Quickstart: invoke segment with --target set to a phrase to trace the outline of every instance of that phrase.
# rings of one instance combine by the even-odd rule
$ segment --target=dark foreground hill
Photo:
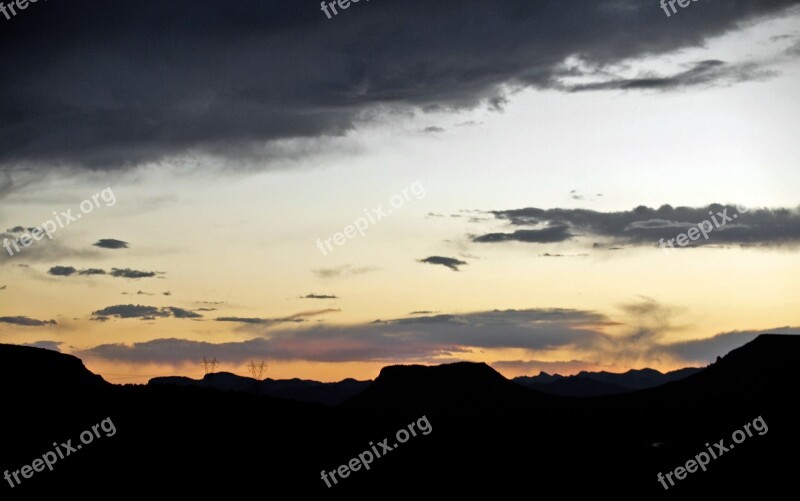
[[[777,491],[791,491],[797,462],[792,456],[800,444],[795,400],[800,379],[796,364],[800,354],[800,336],[762,336],[705,369],[681,380],[637,392],[587,399],[568,398],[534,391],[509,381],[484,364],[456,364],[433,367],[409,366],[386,367],[370,387],[338,407],[190,386],[112,386],[87,371],[77,358],[33,348],[0,345],[0,373],[4,440],[0,452],[0,473],[19,471],[21,483],[12,489],[7,480],[0,479],[6,498],[25,499],[68,492],[90,499],[114,497],[114,493],[233,497],[246,494],[275,499],[301,494],[372,500],[386,492],[396,495],[483,495],[504,499],[512,495],[573,497],[606,494],[643,499],[758,492],[761,499],[772,499]],[[109,437],[102,427],[91,442],[47,468],[23,479],[21,468],[55,449],[54,442],[80,445],[79,434],[110,417],[116,432]],[[728,452],[681,480],[672,472],[722,440]],[[746,426],[751,435],[731,449],[733,432]],[[670,473],[675,485],[665,490],[656,475]],[[333,484],[331,472],[352,461],[353,472],[342,468]],[[323,468],[332,487],[321,478]]]

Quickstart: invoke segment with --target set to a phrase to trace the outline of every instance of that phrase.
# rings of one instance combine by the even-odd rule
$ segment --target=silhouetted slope
[[[631,392],[636,390],[632,388],[622,386],[612,383],[599,381],[588,377],[580,376],[571,376],[549,383],[528,383],[524,385],[528,388],[543,392],[550,394],[573,397],[592,397],[619,394]]]
[[[107,384],[101,376],[93,374],[86,368],[81,360],[76,357],[41,348],[4,344],[0,344],[0,356],[2,360],[0,367],[0,381],[4,381],[5,391],[11,391],[20,390],[26,392],[34,391],[46,392],[61,391],[66,388],[71,389],[83,387],[90,388],[100,387]]]
[[[187,496],[252,494],[253,490],[268,494],[371,498],[388,489],[396,496],[428,495],[509,497],[520,492],[567,497],[609,494],[624,498],[690,497],[703,494],[728,495],[757,491],[764,500],[776,497],[775,491],[792,489],[796,463],[790,455],[800,445],[795,397],[800,380],[796,364],[800,351],[800,338],[764,335],[689,378],[633,393],[587,399],[560,397],[529,390],[502,377],[486,365],[462,363],[435,367],[399,366],[385,368],[373,384],[350,401],[335,408],[244,393],[174,385],[111,386],[90,375],[73,357],[36,349],[0,346],[3,394],[15,393],[14,410],[3,414],[4,429],[9,430],[2,449],[0,471],[17,469],[51,449],[53,441],[66,441],[108,416],[113,418],[118,435],[100,439],[57,464],[54,472],[39,472],[11,493],[23,497],[72,491],[92,499],[124,489],[128,495],[151,493],[154,488]],[[770,428],[764,436],[754,436],[710,464],[707,471],[694,473],[666,492],[655,477],[677,467],[706,449],[705,445],[725,438],[760,415]],[[429,435],[415,437],[329,489],[320,478],[320,469],[331,471],[386,438],[391,447],[397,442],[394,432],[425,414],[433,430]],[[68,382],[69,391],[53,391],[52,378]]]

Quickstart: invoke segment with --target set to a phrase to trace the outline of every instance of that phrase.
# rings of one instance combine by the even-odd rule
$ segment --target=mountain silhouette
[[[151,379],[148,384],[153,386],[164,385],[189,386],[211,388],[227,391],[237,391],[306,402],[315,402],[330,405],[338,405],[348,400],[368,387],[372,381],[360,381],[350,378],[334,383],[324,383],[316,381],[298,379],[280,380],[274,380],[269,378],[259,381],[253,378],[245,377],[226,372],[207,374],[203,379],[199,380],[183,377],[160,377]]]
[[[483,363],[460,363],[437,366],[387,366],[371,384],[339,406],[297,401],[244,391],[226,391],[194,384],[111,385],[87,371],[78,358],[34,348],[0,345],[0,379],[6,406],[2,415],[6,435],[0,455],[0,472],[18,470],[70,438],[75,444],[80,433],[106,418],[113,419],[117,432],[113,437],[102,437],[13,488],[11,494],[28,497],[71,491],[90,497],[107,496],[122,489],[128,494],[181,491],[182,495],[296,494],[364,498],[389,489],[394,495],[487,495],[507,497],[520,492],[532,495],[586,496],[608,493],[623,497],[664,498],[706,494],[727,495],[755,492],[767,499],[793,487],[795,463],[790,454],[800,443],[795,397],[800,380],[796,363],[800,354],[800,337],[764,335],[685,378],[642,390],[593,398],[575,398],[544,393],[510,381]],[[722,439],[731,444],[731,433],[760,417],[769,429],[762,435],[756,434],[665,491],[656,475],[671,472]],[[385,439],[393,450],[329,488],[321,479],[321,470],[334,470]],[[400,445],[395,432],[424,417],[430,424],[429,435],[418,434]]]
[[[557,395],[583,397],[609,395],[625,393],[643,389],[656,387],[666,383],[679,380],[699,372],[700,368],[686,368],[664,373],[651,369],[630,370],[624,373],[596,372],[583,371],[576,375],[572,376],[551,375],[543,372],[534,377],[524,376],[514,378],[513,381],[529,388]]]

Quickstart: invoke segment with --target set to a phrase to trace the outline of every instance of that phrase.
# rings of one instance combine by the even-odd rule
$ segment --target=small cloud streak
[[[419,262],[427,264],[438,265],[444,266],[456,272],[460,271],[459,266],[463,266],[468,264],[467,262],[459,260],[454,258],[438,256],[431,256],[426,258],[419,260]]]
[[[93,244],[93,245],[100,248],[109,249],[126,249],[130,246],[128,243],[120,240],[112,239],[102,239]]]
[[[371,272],[376,270],[376,268],[368,267],[355,267],[349,264],[348,264],[337,267],[313,270],[313,273],[320,278],[325,279],[331,279],[356,276]]]
[[[116,305],[107,307],[93,312],[93,320],[104,321],[111,317],[123,319],[138,318],[148,320],[171,317],[182,319],[193,319],[202,318],[202,315],[196,313],[185,309],[170,306],[162,308],[152,306],[136,305],[128,304],[126,305]]]
[[[42,326],[57,325],[57,322],[54,320],[48,320],[46,321],[34,319],[24,316],[8,316],[4,317],[0,317],[0,323],[4,323],[11,324],[19,326],[28,327],[37,327]]]
[[[126,268],[124,269],[112,268],[111,276],[115,277],[132,279],[149,278],[155,277],[157,274],[157,272],[143,271]]]

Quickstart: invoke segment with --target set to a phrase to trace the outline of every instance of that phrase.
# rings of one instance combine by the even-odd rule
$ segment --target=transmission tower
[[[216,367],[219,363],[215,356],[212,360],[208,360],[205,356],[201,363],[203,367],[205,374],[207,375],[215,372]]]
[[[253,378],[259,381],[263,380],[263,376],[267,366],[263,360],[258,365],[253,361],[251,361],[248,367]]]

